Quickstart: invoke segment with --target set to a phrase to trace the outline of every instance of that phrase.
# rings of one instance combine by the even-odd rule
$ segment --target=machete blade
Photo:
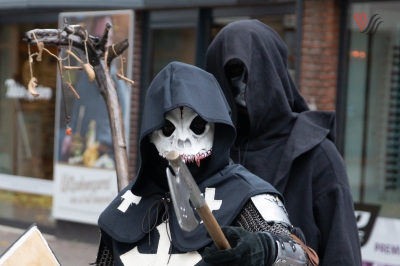
[[[177,218],[179,224],[182,230],[190,232],[197,228],[199,223],[194,215],[194,211],[192,207],[189,202],[190,194],[190,190],[188,185],[180,175],[179,167],[175,177],[167,166],[166,171],[167,177],[171,195],[172,201]]]

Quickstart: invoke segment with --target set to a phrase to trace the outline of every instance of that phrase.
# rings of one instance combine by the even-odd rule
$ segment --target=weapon
[[[211,237],[219,250],[231,249],[231,248],[214,216],[210,210],[201,193],[189,170],[183,161],[178,151],[173,150],[167,154],[167,159],[175,174],[175,175],[172,174],[169,168],[166,169],[169,186],[174,208],[180,227],[185,231],[189,232],[194,230],[198,226],[198,222],[194,215],[193,210],[189,203],[189,199],[199,215]]]

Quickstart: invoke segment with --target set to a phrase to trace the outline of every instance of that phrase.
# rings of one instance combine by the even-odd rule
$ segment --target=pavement
[[[76,241],[72,241],[61,239],[59,239],[52,235],[46,234],[42,234],[58,260],[62,266],[86,266],[90,263],[95,262],[98,246],[97,244],[92,244]],[[0,256],[6,250],[26,231],[21,229],[5,226],[0,225]]]

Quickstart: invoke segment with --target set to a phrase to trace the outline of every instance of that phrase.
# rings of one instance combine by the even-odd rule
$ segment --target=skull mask
[[[178,150],[185,163],[192,162],[196,162],[198,167],[200,164],[200,160],[210,156],[212,148],[214,135],[214,123],[209,123],[202,119],[195,111],[188,107],[180,107],[168,112],[165,118],[166,120],[164,126],[160,129],[153,131],[150,135],[150,140],[156,147],[160,156],[165,158],[170,151],[174,150]]]

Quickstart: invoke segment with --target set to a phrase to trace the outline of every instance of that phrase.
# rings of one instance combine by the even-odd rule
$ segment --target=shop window
[[[27,88],[31,75],[28,56],[28,45],[23,41],[24,33],[30,29],[39,28],[57,28],[57,23],[5,24],[0,25],[0,156],[0,218],[31,221],[33,220],[42,224],[53,224],[50,216],[51,200],[51,181],[53,177],[54,135],[55,103],[55,92],[57,76],[56,61],[52,56],[43,56],[42,62],[34,62],[32,70],[38,81],[38,88],[41,92],[40,97],[35,98],[28,93]],[[35,46],[31,46],[30,50],[32,54],[38,51]],[[54,53],[58,52],[56,47],[48,47]],[[30,219],[24,216],[23,212],[32,215]],[[31,191],[35,194],[25,193]]]
[[[177,61],[185,63],[195,65],[196,33],[196,28],[175,28],[173,29],[157,29],[153,30],[153,42],[152,59],[151,80],[168,64],[173,61]]]
[[[0,107],[0,158],[1,164],[0,173],[52,180],[54,124],[55,92],[57,68],[52,67],[58,63],[50,56],[44,56],[42,62],[33,63],[33,74],[38,80],[38,85],[47,93],[36,99],[28,93],[26,88],[31,77],[28,58],[28,45],[22,41],[24,33],[29,26],[25,25],[3,25],[1,32],[1,44],[0,51],[2,60],[0,71],[1,90]],[[56,23],[52,25],[29,25],[33,27],[55,27]],[[31,46],[31,53],[36,53],[36,47]],[[51,51],[56,52],[56,48],[52,47]]]
[[[188,9],[186,10],[160,10],[150,12],[149,21],[151,46],[149,50],[150,59],[149,78],[146,83],[150,84],[156,75],[166,66],[173,61],[177,61],[189,64],[195,65],[196,43],[196,29],[198,18],[198,10],[194,9]]]
[[[348,69],[346,129],[345,134],[345,151],[344,155],[348,171],[352,194],[355,202],[381,205],[380,216],[392,218],[400,218],[400,83],[400,4],[396,2],[378,2],[376,3],[360,3],[351,5],[349,17],[350,27],[349,35],[350,39],[348,54],[349,62]],[[366,27],[370,19],[375,26],[370,33],[362,32]],[[356,14],[360,14],[364,22],[359,20]],[[379,15],[373,18],[374,13]]]
[[[152,42],[151,53],[150,78],[149,82],[151,82],[158,72],[162,70],[166,65],[172,61],[178,61],[190,64],[195,65],[195,61],[197,42],[202,40],[196,40],[196,29],[198,14],[198,10],[179,11],[175,10],[170,12],[164,11],[153,12],[150,19],[151,35],[151,44]],[[257,19],[273,28],[280,36],[284,41],[288,48],[288,68],[294,80],[295,79],[296,39],[296,34],[295,27],[296,17],[293,13],[283,15],[257,15],[235,16],[217,16],[213,18],[211,32],[210,43],[221,29],[231,22],[247,19]]]

